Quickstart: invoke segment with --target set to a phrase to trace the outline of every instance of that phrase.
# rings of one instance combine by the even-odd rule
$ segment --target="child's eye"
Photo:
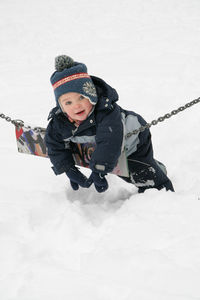
[[[65,105],[70,105],[71,103],[71,101],[67,101],[66,100]]]

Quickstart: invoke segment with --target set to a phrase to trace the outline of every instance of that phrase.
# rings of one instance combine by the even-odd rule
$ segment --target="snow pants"
[[[174,191],[172,183],[168,177],[167,178],[167,174],[166,167],[162,163],[154,159],[153,154],[153,149],[152,144],[150,136],[148,142],[141,147],[136,152],[131,154],[128,158],[129,177],[125,177],[119,176],[124,180],[135,185],[138,189],[138,193],[143,193],[146,189],[155,188],[159,190],[164,189]]]

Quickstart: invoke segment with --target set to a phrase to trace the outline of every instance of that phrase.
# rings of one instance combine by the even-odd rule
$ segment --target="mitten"
[[[108,188],[108,183],[105,177],[106,176],[100,173],[94,172],[92,172],[88,180],[90,182],[92,181],[94,184],[96,190],[100,193],[106,191]]]
[[[89,188],[91,186],[92,182],[92,180],[88,179],[85,175],[81,173],[77,167],[73,166],[66,172],[66,174],[70,180],[71,185],[74,190],[78,190],[80,186],[84,188]]]

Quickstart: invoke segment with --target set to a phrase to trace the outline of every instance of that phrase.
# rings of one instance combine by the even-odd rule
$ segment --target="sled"
[[[37,156],[44,157],[48,158],[48,154],[47,149],[44,138],[46,130],[45,128],[24,125],[22,126],[16,126],[16,136],[18,152],[27,154],[31,154]],[[73,157],[76,165],[82,167],[89,168],[89,165],[92,154],[94,152],[96,144],[94,143],[90,143],[76,144],[71,142],[71,148],[73,153]],[[129,177],[128,167],[125,152],[122,152],[121,156],[119,157],[118,162],[112,173],[116,175],[125,177]]]

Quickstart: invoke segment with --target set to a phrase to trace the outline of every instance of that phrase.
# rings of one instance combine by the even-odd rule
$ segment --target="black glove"
[[[88,180],[90,182],[94,182],[95,188],[99,193],[106,191],[108,188],[108,183],[105,177],[106,173],[105,175],[103,175],[100,173],[92,172]]]
[[[77,167],[73,166],[66,172],[66,174],[70,180],[71,185],[74,190],[78,190],[80,186],[84,188],[89,188],[91,186],[92,182],[92,180],[88,179],[85,175],[81,173]]]

